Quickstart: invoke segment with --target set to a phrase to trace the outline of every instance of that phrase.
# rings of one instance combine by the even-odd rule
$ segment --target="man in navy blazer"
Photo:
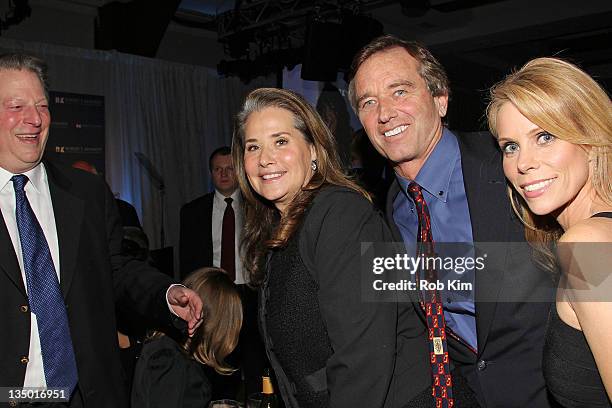
[[[223,200],[228,197],[233,198],[232,206],[235,210],[236,225],[240,227],[242,219],[241,197],[236,178],[234,174],[230,147],[224,145],[214,150],[209,159],[209,169],[211,173],[214,191],[197,198],[183,205],[180,212],[180,231],[179,254],[181,279],[186,277],[190,273],[199,268],[211,266],[220,266],[221,240],[221,231],[223,214],[226,204]],[[241,271],[240,257],[236,255],[236,284],[244,283]],[[240,228],[236,228],[236,236],[239,237]],[[237,247],[239,244],[239,239],[236,239]]]
[[[43,352],[40,339],[49,337],[39,331],[41,321],[32,311],[32,299],[28,297],[29,288],[36,283],[24,269],[23,240],[17,224],[16,205],[16,191],[22,188],[48,245],[42,245],[53,260],[53,268],[45,268],[48,277],[58,276],[52,288],[61,292],[66,311],[55,308],[57,314],[67,317],[69,338],[65,346],[73,350],[69,361],[76,363],[76,387],[67,407],[104,408],[128,407],[128,401],[119,355],[115,317],[115,304],[120,303],[128,310],[150,320],[160,327],[172,327],[177,316],[187,321],[190,335],[201,321],[202,302],[194,291],[173,283],[167,276],[139,261],[121,254],[122,229],[114,197],[105,182],[99,177],[42,159],[50,124],[45,64],[37,58],[22,54],[0,55],[0,208],[3,216],[0,222],[0,314],[3,327],[0,343],[0,387],[46,387],[48,375],[46,370],[50,355]],[[27,177],[25,187],[16,187],[15,174]],[[58,355],[57,348],[49,354]]]
[[[504,243],[502,251],[497,251],[487,261],[487,268],[474,272],[472,297],[456,297],[452,291],[443,292],[442,301],[447,330],[447,340],[458,406],[509,407],[549,407],[541,365],[542,348],[551,292],[549,278],[532,264],[527,246],[511,243],[524,241],[523,228],[512,212],[506,193],[499,149],[489,133],[464,134],[452,133],[444,125],[450,89],[446,73],[438,61],[422,45],[383,35],[367,45],[353,59],[349,98],[372,144],[394,167],[396,178],[388,194],[387,215],[396,239],[412,246],[417,241],[418,221],[417,208],[407,189],[412,182],[419,184],[429,209],[434,245],[445,242],[480,243],[489,242]],[[406,388],[403,395],[388,396],[393,400],[403,401],[406,407],[423,390],[431,392],[432,381],[428,346],[398,349],[398,365],[403,372]],[[403,353],[424,353],[421,363],[403,368]],[[412,293],[413,305],[423,320],[424,338],[427,342],[424,312],[416,294]],[[401,345],[402,324],[400,320],[398,341]],[[547,295],[538,299],[535,293]]]

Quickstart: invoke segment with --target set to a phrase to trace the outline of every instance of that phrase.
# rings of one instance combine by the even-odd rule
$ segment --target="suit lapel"
[[[393,216],[393,204],[397,195],[401,193],[399,183],[396,178],[390,185],[387,195],[386,206],[387,222],[391,230],[394,241],[402,244],[402,248],[405,248],[403,238],[400,231],[395,222]],[[408,292],[411,302],[415,304],[417,312],[424,318],[425,315],[423,310],[420,306],[420,300],[417,291],[409,290]],[[417,254],[407,254],[410,256],[414,256]]]
[[[203,250],[208,252],[207,256],[210,261],[211,266],[213,261],[214,256],[213,245],[213,229],[214,199],[215,193],[214,191],[208,196],[206,196],[205,206],[206,214],[203,222],[203,226],[205,233],[205,239],[201,239],[203,246]]]
[[[486,150],[478,148],[489,144],[485,138],[493,138],[489,133],[483,133],[477,136],[472,134],[470,142],[475,146],[468,146],[463,137],[457,137],[461,151],[463,177],[471,218],[473,239],[474,243],[497,243],[507,241],[510,218],[506,192],[506,185],[501,166],[501,159],[495,148]],[[476,275],[475,292],[475,299],[486,299],[486,301],[476,303],[477,341],[479,354],[482,353],[494,316],[500,289],[504,278],[504,269],[506,252],[496,251],[495,256],[488,256],[486,263],[487,269]]]
[[[81,226],[83,221],[84,203],[82,199],[72,194],[70,191],[71,182],[54,166],[45,161],[48,178],[57,232],[60,257],[60,285],[64,297],[66,297],[70,287],[75,271],[79,246]]]
[[[403,242],[403,237],[402,239],[401,233],[394,220],[393,215],[393,204],[397,196],[400,192],[400,187],[396,178],[391,184],[388,191],[387,196],[386,204],[387,204],[386,208],[387,220],[393,235],[394,240],[398,242]]]
[[[0,216],[1,221],[0,224],[0,267],[7,275],[24,296],[26,296],[26,292],[17,257],[9,234],[3,218]]]

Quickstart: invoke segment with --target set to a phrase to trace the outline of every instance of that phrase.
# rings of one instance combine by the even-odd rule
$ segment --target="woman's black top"
[[[299,227],[284,248],[272,251],[268,261],[266,278],[260,290],[260,325],[267,353],[278,381],[279,391],[287,408],[325,408],[382,407],[388,394],[394,369],[397,316],[397,305],[391,302],[365,302],[362,297],[361,242],[383,242],[392,240],[389,229],[380,215],[364,197],[354,191],[337,187],[326,187],[319,191],[305,214]]]
[[[543,363],[543,370],[549,392],[559,405],[568,408],[585,408],[608,407],[612,406],[605,389],[594,358],[583,332],[572,327],[563,322],[558,315],[556,307],[552,306],[551,311],[544,350]],[[612,218],[612,211],[593,215],[593,217],[601,217]],[[610,322],[603,322],[603,324],[610,324]]]
[[[211,386],[206,374],[206,366],[190,358],[174,340],[167,336],[163,336],[149,341],[144,345],[142,353],[136,366],[131,398],[131,407],[138,408],[205,408],[211,399]]]

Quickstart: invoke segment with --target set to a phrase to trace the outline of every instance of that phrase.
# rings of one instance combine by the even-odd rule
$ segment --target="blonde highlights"
[[[220,374],[230,374],[235,370],[226,364],[224,360],[234,349],[237,345],[243,318],[243,312],[241,300],[234,284],[224,270],[216,268],[202,268],[193,272],[184,280],[184,284],[198,293],[203,300],[203,323],[196,331],[193,337],[186,340],[183,346],[187,353],[200,363],[208,365]]]
[[[609,97],[600,85],[587,74],[575,65],[557,58],[538,58],[530,61],[517,71],[512,73],[491,88],[487,116],[490,131],[497,137],[497,118],[499,111],[504,104],[510,103],[527,119],[545,131],[564,141],[581,146],[589,153],[590,170],[592,175],[592,186],[598,198],[607,204],[612,205],[612,104]],[[518,193],[510,185],[509,193],[513,208],[526,227],[526,236],[529,242],[544,244],[557,241],[562,233],[562,228],[551,215],[538,216],[532,213]],[[546,255],[538,250],[543,257],[549,260],[554,258],[551,251]],[[555,265],[548,265],[550,270]]]

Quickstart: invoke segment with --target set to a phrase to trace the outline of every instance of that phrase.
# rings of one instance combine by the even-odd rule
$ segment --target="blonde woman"
[[[488,114],[489,125],[503,153],[503,165],[513,206],[525,225],[527,238],[534,246],[537,259],[552,272],[561,271],[555,307],[551,311],[544,353],[544,373],[550,393],[559,404],[566,407],[609,407],[612,394],[612,354],[609,343],[612,338],[612,294],[594,296],[597,285],[590,290],[581,290],[597,282],[605,283],[610,274],[610,257],[609,244],[612,240],[612,104],[605,91],[590,77],[574,65],[556,58],[539,58],[533,60],[492,88]],[[584,252],[590,253],[589,259],[584,258]]]
[[[231,279],[223,270],[215,268],[201,268],[192,273],[183,281],[184,285],[196,291],[201,298],[206,300],[203,306],[203,323],[196,331],[192,338],[175,340],[163,333],[155,333],[145,345],[136,367],[132,391],[132,407],[145,408],[201,408],[207,405],[212,395],[212,387],[206,373],[206,365],[220,374],[231,374],[234,370],[224,362],[225,357],[236,347],[243,317],[240,297]]]

